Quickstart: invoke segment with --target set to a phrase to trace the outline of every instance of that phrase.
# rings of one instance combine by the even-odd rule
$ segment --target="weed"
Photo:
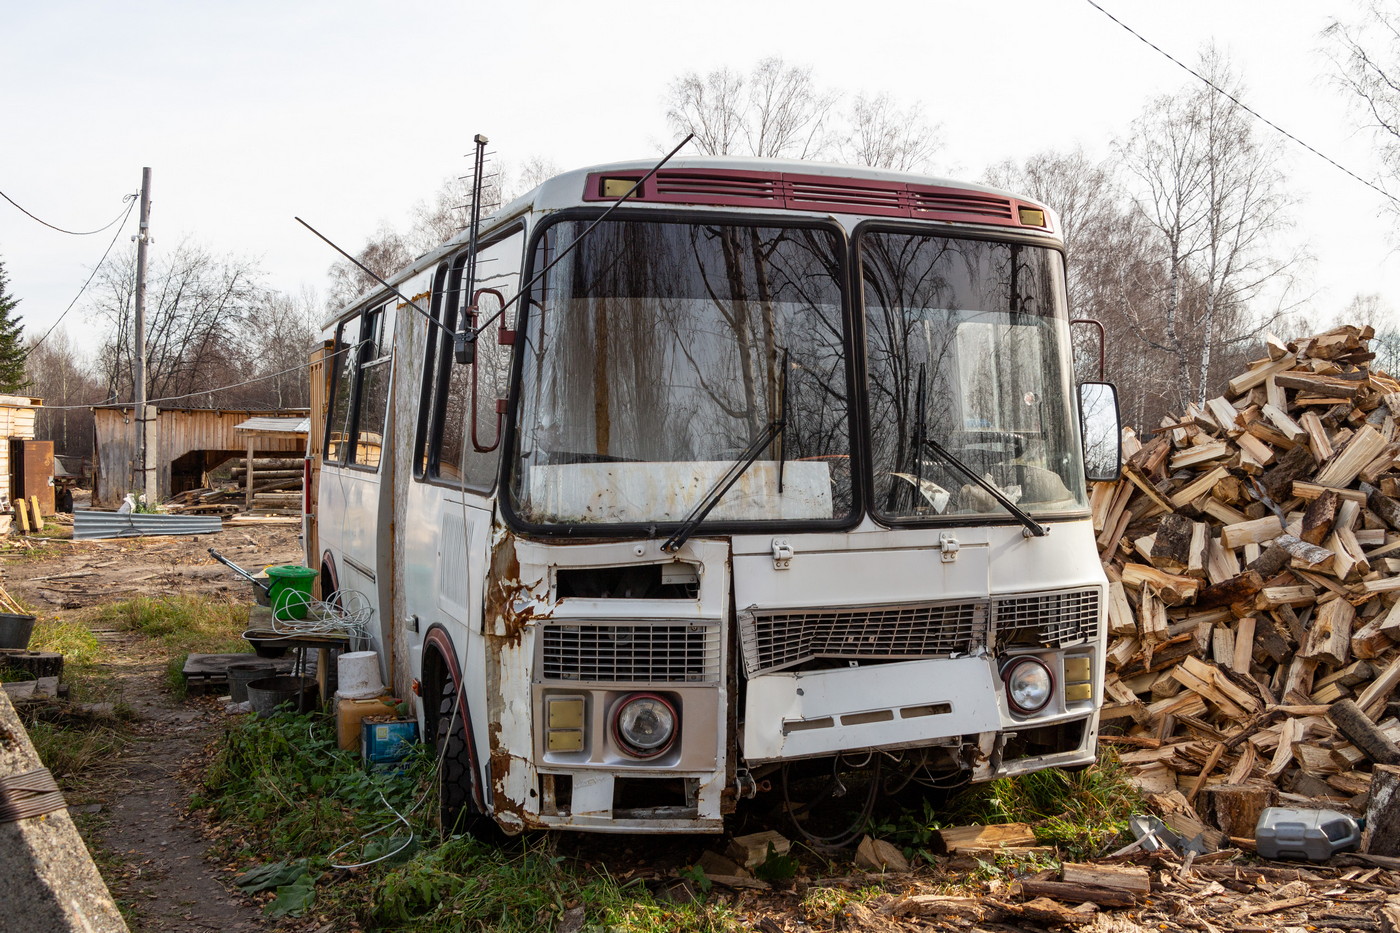
[[[583,906],[588,924],[620,933],[678,933],[701,930],[725,933],[741,929],[737,916],[724,904],[659,904],[638,884],[622,885],[605,873],[572,864],[555,852],[556,839],[524,841],[496,847],[458,836],[434,847],[405,851],[398,861],[385,860],[349,874],[326,871],[337,848],[351,842],[334,860],[342,863],[367,862],[396,850],[405,840],[403,823],[389,814],[389,807],[406,819],[419,839],[432,839],[432,756],[424,749],[411,756],[404,774],[396,777],[364,774],[357,758],[337,748],[332,723],[326,716],[281,713],[265,719],[249,719],[230,727],[192,805],[209,808],[244,848],[230,854],[265,864],[285,861],[292,852],[304,857],[307,876],[317,876],[316,909],[348,922],[354,914],[366,930],[445,931],[476,929],[520,931],[555,928],[567,909]],[[311,891],[304,885],[283,900],[283,908],[306,904]]]
[[[88,627],[77,621],[54,618],[36,620],[30,643],[30,649],[55,652],[64,654],[65,666],[86,666],[94,664],[100,658],[101,650],[96,638]]]
[[[221,653],[247,651],[247,644],[241,637],[247,621],[247,604],[223,601],[194,596],[171,596],[159,598],[139,597],[102,607],[94,617],[93,621],[126,629],[141,634],[162,644],[174,654],[185,652]]]
[[[1104,749],[1097,764],[1077,772],[1049,769],[1009,778],[1004,778],[970,788],[953,801],[952,820],[961,823],[982,823],[1028,822],[1033,825],[1039,842],[1056,845],[1070,858],[1089,858],[1100,854],[1128,832],[1127,818],[1141,806],[1141,795],[1125,774],[1112,751]]]
[[[363,918],[370,929],[437,931],[487,928],[505,933],[555,928],[569,907],[582,906],[587,929],[605,929],[619,933],[680,933],[684,931],[736,931],[742,928],[738,916],[722,904],[695,903],[678,905],[656,903],[642,886],[620,885],[609,876],[577,868],[553,853],[551,841],[522,842],[509,847],[493,847],[465,837],[456,837],[381,876],[370,894]]]
[[[165,685],[177,701],[184,701],[188,694],[188,684],[183,672],[190,653],[181,653],[170,659],[165,672]]]
[[[126,721],[117,715],[82,712],[68,708],[66,704],[53,703],[25,707],[23,715],[27,732],[45,766],[66,786],[73,780],[91,781],[101,778],[107,766],[116,759],[128,739]]]
[[[410,758],[405,776],[371,775],[361,769],[357,758],[338,748],[332,719],[322,714],[279,713],[266,719],[247,719],[230,727],[205,779],[203,794],[220,818],[246,821],[254,843],[270,853],[330,851],[385,821],[389,806],[401,814],[412,809],[417,786],[423,782],[431,757],[423,753]]]
[[[806,891],[801,900],[801,909],[804,917],[809,924],[827,924],[830,920],[849,903],[865,903],[886,893],[884,889],[877,886],[868,886],[853,890],[831,887],[813,886]]]

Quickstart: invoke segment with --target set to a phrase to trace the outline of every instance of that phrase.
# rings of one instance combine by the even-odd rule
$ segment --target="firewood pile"
[[[302,502],[303,472],[301,461],[286,459],[265,460],[257,459],[254,463],[253,511],[277,514],[300,514]],[[234,461],[229,482],[184,491],[166,500],[163,505],[169,512],[230,515],[245,510],[247,466],[245,458]]]
[[[1266,806],[1298,805],[1364,812],[1374,766],[1400,764],[1400,703],[1392,702],[1400,671],[1400,382],[1369,367],[1371,329],[1346,326],[1287,344],[1269,336],[1266,355],[1230,381],[1224,393],[1159,426],[1147,440],[1126,439],[1122,479],[1097,485],[1091,498],[1094,525],[1110,585],[1104,735],[1145,791],[1169,798],[1179,818],[1219,847],[1250,844],[1259,812]]]

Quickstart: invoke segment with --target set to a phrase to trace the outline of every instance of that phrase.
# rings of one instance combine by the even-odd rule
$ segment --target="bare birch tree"
[[[928,123],[919,104],[901,109],[888,93],[872,95],[861,93],[853,99],[846,116],[846,130],[840,137],[836,150],[840,161],[904,171],[926,171],[933,157],[942,147],[941,128]]]
[[[1363,16],[1360,22],[1348,23],[1334,20],[1323,33],[1330,44],[1330,54],[1336,68],[1336,82],[1347,92],[1364,128],[1370,131],[1375,139],[1383,173],[1382,184],[1389,182],[1392,190],[1400,179],[1400,11],[1392,4],[1369,0],[1363,7]],[[1390,199],[1385,205],[1391,212],[1400,212],[1400,204]]]
[[[929,123],[918,105],[903,107],[888,94],[858,94],[844,111],[840,107],[844,94],[818,85],[810,68],[790,64],[777,57],[760,60],[747,74],[724,67],[703,75],[690,71],[671,81],[666,100],[666,122],[675,137],[695,133],[695,145],[704,154],[806,159],[837,159],[876,167],[916,171],[925,169],[942,144],[938,126]]]
[[[1179,407],[1204,400],[1221,353],[1237,352],[1283,311],[1282,303],[1262,318],[1250,305],[1268,284],[1285,291],[1290,259],[1280,259],[1273,251],[1274,237],[1286,227],[1293,199],[1286,193],[1277,144],[1260,138],[1245,111],[1233,100],[1205,86],[1193,86],[1180,93],[1155,100],[1134,123],[1130,138],[1117,146],[1139,211],[1158,239],[1166,266],[1166,287],[1155,307],[1162,331],[1156,338],[1145,326],[1139,336],[1173,358]],[[1236,100],[1243,95],[1239,81],[1220,54],[1207,48],[1198,67],[1216,86],[1228,89]]]

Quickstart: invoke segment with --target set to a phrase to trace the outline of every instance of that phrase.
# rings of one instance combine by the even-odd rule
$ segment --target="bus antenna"
[[[660,160],[627,191],[561,251],[542,269],[538,272],[487,320],[470,329],[464,329],[454,336],[454,355],[459,363],[470,361],[474,352],[474,347],[469,348],[484,330],[502,316],[506,310],[522,296],[528,294],[535,284],[557,264],[586,239],[597,226],[653,176],[673,157],[694,138],[695,133],[690,133],[675,147]]]

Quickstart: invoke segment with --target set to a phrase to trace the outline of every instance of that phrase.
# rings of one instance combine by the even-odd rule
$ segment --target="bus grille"
[[[891,661],[969,654],[998,642],[1014,640],[1057,648],[1096,636],[1099,616],[1099,591],[1090,589],[960,602],[891,605],[835,609],[755,610],[740,613],[738,620],[746,670],[751,675],[786,668],[818,658]]]
[[[999,643],[1021,642],[1057,648],[1093,638],[1097,635],[1099,616],[1099,590],[1092,588],[1013,597],[1005,596],[996,597],[993,604],[997,639]]]
[[[649,623],[635,624],[564,624],[542,625],[542,648],[541,671],[544,679],[577,682],[676,683],[718,681],[720,666],[719,629],[718,625]]]
[[[856,659],[867,658],[887,660],[910,659],[970,652],[987,644],[987,603],[983,601],[957,603],[894,605],[827,610],[754,611],[740,616],[740,628],[747,670],[750,674],[787,667],[816,658]]]

